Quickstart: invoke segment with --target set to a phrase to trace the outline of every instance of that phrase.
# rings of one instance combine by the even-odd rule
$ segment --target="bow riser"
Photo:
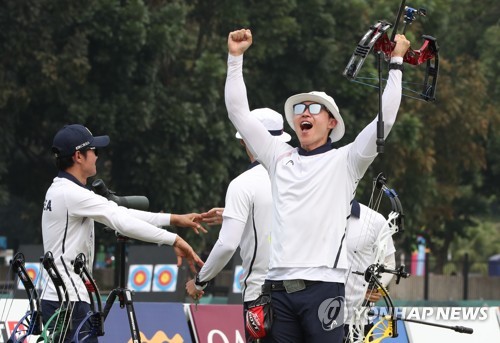
[[[70,301],[66,286],[57,267],[52,253],[49,250],[42,259],[42,264],[55,287],[59,299],[60,307],[55,312],[47,321],[44,326],[43,330],[38,341],[49,342],[60,342],[64,341],[66,335],[71,325],[71,321],[72,309],[70,309]]]
[[[91,340],[97,337],[104,335],[104,315],[102,309],[102,303],[100,293],[96,283],[89,271],[87,267],[87,263],[86,256],[82,253],[81,253],[72,261],[75,273],[78,274],[84,283],[89,296],[91,310],[81,322],[75,331],[73,342],[77,343],[84,342],[88,339]],[[88,331],[82,332],[82,328],[88,324]]]
[[[412,65],[419,65],[425,62],[430,59],[434,58],[438,51],[438,47],[436,42],[436,38],[432,37],[433,36],[423,35],[424,41],[420,49],[416,50],[410,48],[406,53],[403,58],[403,62]],[[373,52],[382,52],[386,61],[390,60],[391,54],[394,49],[396,44],[390,40],[387,34],[383,34],[373,45]]]
[[[386,36],[386,32],[392,25],[384,21],[379,21],[378,23],[370,27],[371,28],[367,31],[358,44],[353,54],[344,71],[343,75],[351,80],[356,78],[365,60],[368,55],[372,50],[373,46],[379,41],[381,37]]]
[[[27,294],[30,308],[22,318],[18,322],[15,326],[8,341],[10,343],[23,342],[25,338],[31,335],[40,335],[42,328],[42,322],[39,297],[34,284],[29,275],[25,267],[25,259],[23,253],[17,253],[14,257],[11,263],[13,269],[18,276],[19,279],[23,285]]]

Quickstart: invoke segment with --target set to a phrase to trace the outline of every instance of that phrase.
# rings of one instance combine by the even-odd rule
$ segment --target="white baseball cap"
[[[281,114],[269,108],[259,108],[251,111],[251,115],[257,118],[272,135],[278,137],[281,141],[286,142],[290,141],[291,137],[288,133],[284,132],[283,118]],[[236,132],[235,137],[239,139],[243,139],[239,132]]]
[[[337,106],[335,102],[332,97],[328,95],[324,92],[313,91],[308,93],[302,93],[294,95],[288,98],[284,105],[285,113],[287,121],[291,128],[295,131],[293,120],[294,116],[293,106],[302,102],[307,101],[317,102],[318,103],[324,105],[337,121],[337,124],[330,134],[330,138],[332,142],[339,141],[343,136],[345,132],[345,127],[344,122],[340,114]]]

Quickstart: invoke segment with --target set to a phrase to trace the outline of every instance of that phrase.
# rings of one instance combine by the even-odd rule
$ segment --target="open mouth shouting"
[[[307,121],[302,121],[300,124],[300,128],[302,132],[306,132],[311,129],[312,129],[313,126],[311,122]]]

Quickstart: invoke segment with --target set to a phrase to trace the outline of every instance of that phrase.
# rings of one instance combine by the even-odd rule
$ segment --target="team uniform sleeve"
[[[224,267],[230,260],[240,243],[245,227],[245,222],[224,216],[223,218],[223,222],[219,236],[204,265],[199,273],[199,281],[204,282],[209,281],[215,277]]]
[[[149,223],[155,226],[168,226],[170,225],[171,215],[170,213],[155,213],[146,211],[142,211],[133,209],[128,209],[129,214],[139,219]]]
[[[394,252],[387,255],[384,261],[385,266],[389,269],[395,269],[395,254]],[[380,281],[385,287],[389,284],[392,279],[394,275],[389,273],[382,273],[380,280]]]
[[[351,146],[349,157],[351,167],[357,178],[361,178],[368,167],[377,155],[376,145],[377,133],[377,122],[378,118],[376,118],[360,132]],[[384,139],[386,139],[396,120],[398,110],[400,106],[402,94],[402,70],[393,69],[389,71],[388,80],[382,96],[382,110],[384,125]],[[391,63],[402,63],[402,57],[391,57]]]
[[[285,143],[280,141],[271,135],[266,129],[261,122],[251,115],[248,102],[246,87],[244,82],[242,70],[243,64],[243,55],[237,56],[233,56],[228,54],[228,69],[225,87],[225,102],[229,118],[239,133],[240,133],[254,157],[267,167],[271,165],[275,152],[278,147],[285,149],[290,146]]]
[[[115,203],[107,199],[88,190],[82,188],[80,191],[66,193],[66,200],[68,204],[69,211],[68,216],[88,217],[109,227],[130,238],[162,245],[173,245],[177,235],[155,226],[132,215],[139,211],[135,211],[119,206]],[[161,218],[156,220],[160,221]]]
[[[385,266],[390,269],[395,269],[395,254],[396,250],[392,236],[387,238],[387,242],[386,251],[384,261]],[[384,216],[379,213],[374,211],[375,218],[374,218],[374,225],[377,229],[378,233],[381,229],[381,228],[385,226],[386,222],[387,222]],[[387,273],[383,273],[380,280],[383,285],[387,286],[392,279],[394,274]]]
[[[213,279],[224,267],[229,261],[240,244],[244,231],[246,223],[250,213],[253,202],[253,192],[244,181],[241,177],[233,180],[229,185],[226,193],[225,206],[223,213],[223,222],[218,239],[199,273],[199,279],[203,282]]]

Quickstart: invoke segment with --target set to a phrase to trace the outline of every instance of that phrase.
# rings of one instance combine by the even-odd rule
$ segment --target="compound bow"
[[[381,293],[389,313],[393,313],[395,309],[387,291],[379,280],[383,272],[393,274],[397,276],[397,284],[402,277],[407,278],[409,275],[402,266],[395,270],[390,269],[384,264],[387,253],[388,243],[394,233],[396,233],[404,230],[404,215],[402,206],[397,194],[394,190],[387,187],[385,177],[381,172],[373,181],[372,195],[369,204],[370,208],[378,211],[383,195],[387,196],[391,203],[391,211],[385,223],[378,233],[371,250],[372,264],[364,271],[353,271],[352,274],[364,276],[364,280],[367,286],[363,292],[363,297],[358,300],[353,309],[354,314],[348,327],[349,331],[348,338],[348,342],[353,343],[358,343],[365,342],[365,326],[368,321],[368,313],[370,309],[374,304],[365,300],[364,297],[366,291],[371,292],[377,290]],[[397,329],[394,321],[388,323],[391,330],[397,334]],[[375,188],[380,190],[377,197],[374,196]],[[358,282],[358,278],[351,280],[351,284]],[[351,289],[355,290],[357,288],[354,284]],[[349,295],[356,299],[355,294]],[[363,226],[369,225],[365,222]],[[365,268],[362,265],[357,267]]]
[[[405,34],[407,27],[416,19],[417,15],[426,16],[426,9],[416,9],[405,5],[406,0],[402,0],[394,25],[382,20],[371,26],[359,42],[343,73],[348,79],[371,86],[372,85],[356,80],[359,72],[366,58],[372,50],[384,56],[385,60],[389,61],[395,46],[394,39],[398,28],[402,13],[404,12],[404,27],[402,33]],[[420,100],[431,101],[435,100],[439,66],[439,58],[438,54],[439,48],[437,44],[436,38],[428,35],[423,35],[424,42],[419,50],[409,49],[403,58],[403,62],[413,65],[418,65],[426,63],[426,69],[421,91],[404,88],[408,93],[417,94],[421,97],[417,98],[408,94],[403,94],[409,97]],[[387,30],[393,26],[391,38],[388,37]]]
[[[69,294],[68,293],[66,287],[55,263],[53,255],[49,250],[42,259],[42,265],[47,272],[55,287],[59,300],[60,306],[50,318],[46,321],[40,336],[37,340],[37,342],[51,343],[54,342],[63,342],[71,324],[71,315]]]
[[[102,303],[100,293],[96,283],[89,271],[87,267],[87,261],[84,254],[80,253],[72,263],[76,274],[79,274],[86,287],[89,297],[91,310],[77,327],[73,338],[73,342],[78,343],[83,342],[94,337],[103,336],[104,334],[104,317],[102,309]]]
[[[29,309],[23,317],[18,322],[15,326],[7,343],[22,343],[29,335],[38,335],[41,333],[42,325],[42,320],[40,308],[40,300],[34,284],[29,275],[25,267],[25,256],[19,251],[14,257],[11,263],[13,270],[18,276],[19,279],[23,285],[27,294],[29,303]]]
[[[374,180],[374,185],[373,189],[377,188],[388,197],[391,203],[391,212],[386,223],[379,233],[374,246],[374,262],[363,272],[354,271],[353,274],[363,275],[368,286],[368,290],[373,290],[377,289],[382,296],[386,309],[386,314],[382,315],[378,315],[372,310],[367,311],[360,310],[356,311],[357,315],[349,326],[349,343],[378,343],[387,338],[394,338],[398,336],[397,325],[397,321],[400,320],[449,329],[461,333],[473,334],[473,329],[461,326],[450,326],[405,318],[397,314],[394,304],[387,289],[380,280],[382,273],[388,273],[396,276],[396,284],[399,284],[401,278],[406,278],[410,276],[405,270],[404,264],[395,269],[390,269],[384,264],[384,260],[386,253],[388,239],[395,233],[403,231],[404,227],[404,215],[400,200],[396,192],[387,186],[385,177],[381,172]],[[366,321],[367,316],[379,316],[380,320],[372,326],[365,336],[363,320]],[[371,208],[378,208],[382,194],[374,201],[372,193],[372,198],[370,201]],[[369,309],[373,307],[373,303],[365,302],[357,305]]]

